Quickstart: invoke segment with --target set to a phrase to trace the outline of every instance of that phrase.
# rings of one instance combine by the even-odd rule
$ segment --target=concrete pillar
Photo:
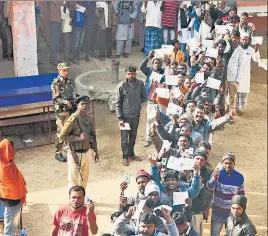
[[[23,76],[38,75],[37,45],[36,31],[35,16],[35,8],[34,1],[11,1],[10,12],[10,17],[12,28],[13,46],[14,68],[14,72],[15,76]]]

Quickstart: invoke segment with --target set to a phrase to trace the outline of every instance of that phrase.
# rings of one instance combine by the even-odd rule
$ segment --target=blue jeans
[[[18,227],[18,226],[20,215],[21,204],[20,203],[12,207],[5,207],[4,218],[4,236],[14,236]]]
[[[72,55],[73,59],[75,59],[79,60],[80,58],[80,50],[83,42],[84,36],[84,27],[79,27],[73,26],[72,33]]]
[[[226,227],[227,219],[223,218],[222,218],[216,215],[212,212],[211,223],[211,236],[219,236],[223,226],[224,224]]]
[[[187,54],[186,47],[186,43],[181,43],[181,50],[183,51],[184,55],[185,61],[187,61]]]
[[[62,31],[62,24],[57,22],[50,22],[50,33],[49,31],[50,39],[50,49],[49,47],[50,53],[49,51],[50,61],[52,63],[58,63],[57,57],[58,47],[58,46]]]

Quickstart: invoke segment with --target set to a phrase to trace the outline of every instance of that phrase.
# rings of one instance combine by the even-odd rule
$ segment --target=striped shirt
[[[162,26],[169,27],[174,27],[176,26],[177,16],[178,3],[179,4],[177,1],[165,1],[164,3],[163,1],[164,7],[162,18]]]
[[[214,188],[214,197],[213,201],[212,210],[213,214],[226,219],[229,217],[231,206],[231,200],[234,195],[245,195],[244,188],[244,179],[243,175],[238,172],[234,170],[233,171],[230,175],[229,175],[224,169],[220,170],[220,175],[218,180],[217,182],[213,176],[212,175],[210,179],[207,183],[207,187],[208,189],[213,190]]]

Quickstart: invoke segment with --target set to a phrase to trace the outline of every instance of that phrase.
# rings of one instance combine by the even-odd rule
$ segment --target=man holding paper
[[[130,65],[126,70],[126,80],[118,84],[116,91],[116,97],[115,101],[116,105],[116,114],[119,121],[119,125],[121,129],[121,145],[123,156],[122,165],[127,166],[128,164],[128,158],[139,160],[141,159],[134,155],[134,149],[137,133],[141,108],[141,104],[146,101],[146,93],[143,81],[136,79],[136,67]],[[130,130],[124,129],[125,123],[128,123]]]
[[[147,99],[148,97],[147,110],[147,120],[145,136],[145,143],[144,147],[148,147],[151,143],[150,138],[150,130],[151,116],[155,117],[155,108],[154,103],[156,91],[156,89],[160,87],[160,81],[164,73],[164,69],[162,67],[162,59],[154,56],[155,55],[154,51],[151,51],[147,57],[145,57],[141,64],[140,69],[146,77],[145,87],[146,93]],[[150,59],[152,59],[152,68],[148,67],[147,65]]]

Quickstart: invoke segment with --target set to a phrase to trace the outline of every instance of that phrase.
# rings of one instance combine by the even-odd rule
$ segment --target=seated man
[[[157,230],[157,216],[150,212],[146,212],[142,213],[141,214],[138,219],[139,221],[139,225],[137,226],[132,226],[128,224],[129,221],[131,217],[133,217],[136,211],[136,207],[132,207],[128,209],[130,210],[126,213],[116,220],[115,225],[116,223],[115,229],[116,227],[115,231],[120,235],[124,235],[122,234],[127,232],[132,234],[129,235],[134,235],[159,236],[172,235],[176,236],[179,235],[178,230],[174,222],[170,216],[170,212],[164,209],[161,209],[161,210],[166,221],[166,226],[169,233],[170,234],[165,234]]]

